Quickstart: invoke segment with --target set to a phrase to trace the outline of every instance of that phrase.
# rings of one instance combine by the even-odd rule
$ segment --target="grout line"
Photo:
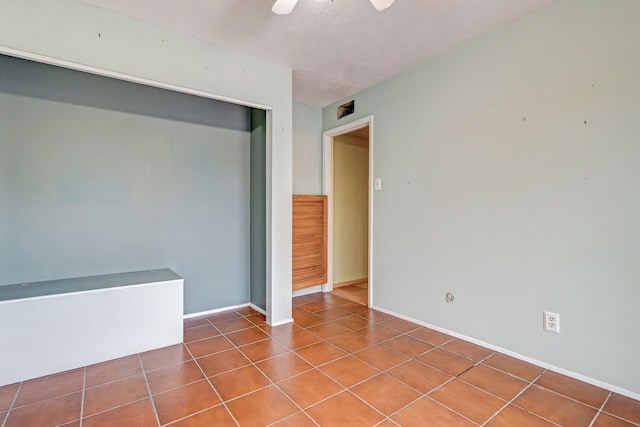
[[[607,397],[602,404],[591,422],[588,427],[592,427],[602,412],[604,407],[610,398],[612,394],[610,391]]]
[[[5,416],[5,418],[2,424],[2,427],[5,427],[10,415],[12,410],[13,410],[15,403],[25,381],[21,381],[23,382],[20,382],[18,388],[15,393],[14,397],[9,407]]]
[[[86,384],[87,368],[85,365],[84,370],[83,379],[82,392],[81,399],[80,418],[80,422],[79,427],[82,427],[83,423],[84,413],[84,406],[85,396]]]
[[[221,402],[220,404],[226,409],[231,418],[236,424],[238,426],[240,425],[233,414],[229,409],[222,397],[219,393],[217,389],[214,387],[209,378],[186,345],[185,346],[187,352],[191,355],[192,359],[196,364],[196,365],[203,375],[205,379]],[[193,414],[191,414],[181,419],[184,419],[200,413],[220,405],[215,405],[208,408],[203,409],[203,410]]]
[[[162,425],[160,423],[159,417],[150,387],[144,366],[139,352],[138,354],[138,358],[140,367],[141,367],[147,389],[149,395],[149,399],[153,409],[158,425],[158,426]]]

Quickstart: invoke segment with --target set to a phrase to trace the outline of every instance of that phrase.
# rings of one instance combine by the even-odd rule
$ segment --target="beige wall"
[[[366,278],[368,273],[368,155],[367,140],[344,135],[334,138],[333,181],[333,231],[334,235],[333,248],[333,282],[337,283]]]

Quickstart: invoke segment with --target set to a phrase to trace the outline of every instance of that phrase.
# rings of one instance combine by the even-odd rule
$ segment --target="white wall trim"
[[[462,339],[489,349],[500,352],[512,357],[535,365],[543,368],[587,383],[636,400],[640,400],[640,394],[629,391],[608,383],[571,371],[555,366],[521,354],[465,335],[421,321],[415,319],[392,311],[375,306],[371,308],[382,312],[408,321],[452,336],[456,338]]]
[[[275,327],[287,324],[292,323],[294,322],[293,318],[288,318],[290,319],[285,319],[274,323],[269,326],[274,327]]]
[[[270,111],[272,107],[247,101],[215,94],[185,87],[153,80],[91,66],[29,52],[24,51],[0,45],[0,54],[4,54],[20,58],[57,66],[107,77],[173,91],[197,96],[206,98]]]
[[[334,137],[369,126],[369,175],[368,190],[369,194],[368,219],[368,278],[369,282],[368,291],[368,304],[371,308],[373,304],[373,250],[374,246],[373,237],[373,223],[374,199],[373,195],[374,169],[374,117],[371,115],[323,132],[323,194],[327,195],[328,211],[327,279],[328,283],[322,286],[323,292],[331,292],[333,289],[333,220],[332,215],[333,209],[332,192],[333,170],[333,141]]]
[[[318,285],[293,291],[292,293],[292,297],[294,297],[306,295],[324,291],[323,290],[323,287],[327,285],[325,284],[321,285]]]
[[[263,309],[252,303],[249,303],[248,306],[254,310],[266,316],[266,311]]]
[[[182,318],[186,319],[198,317],[209,315],[225,311],[243,308],[249,306],[249,303],[245,303],[243,304],[230,306],[209,310],[194,313],[186,314]]]

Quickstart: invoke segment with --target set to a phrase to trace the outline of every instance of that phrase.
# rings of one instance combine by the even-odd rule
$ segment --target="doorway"
[[[329,223],[328,230],[328,282],[322,290],[367,306],[372,306],[372,244],[371,240],[372,220],[373,147],[372,116],[324,133],[324,191],[328,198]]]

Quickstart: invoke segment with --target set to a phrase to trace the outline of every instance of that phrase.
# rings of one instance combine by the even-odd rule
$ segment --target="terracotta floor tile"
[[[215,323],[221,322],[237,318],[241,318],[242,316],[236,312],[232,310],[231,311],[227,311],[215,313],[207,316],[206,317],[210,322]]]
[[[347,303],[351,301],[336,296],[330,293],[323,293],[321,297],[322,300],[327,302],[333,306],[339,306]]]
[[[168,366],[172,364],[179,363],[193,359],[183,344],[179,344],[145,352],[140,354],[140,356],[144,370],[148,372],[152,370]]]
[[[247,395],[228,403],[227,405],[230,411],[241,426],[263,426],[271,424],[277,421],[294,414],[300,410],[284,394],[274,386],[271,386]]]
[[[211,382],[224,401],[232,399],[270,385],[271,381],[266,377],[258,369],[251,365],[224,373],[210,378]]]
[[[266,325],[266,316],[263,314],[259,313],[257,314],[252,315],[248,316],[245,316],[245,319],[249,321],[253,324],[257,326]]]
[[[252,307],[248,306],[245,306],[234,310],[236,311],[236,312],[244,316],[249,316],[261,314],[259,312]]]
[[[565,427],[582,426],[588,426],[598,412],[592,408],[532,384],[524,393],[514,400],[513,404],[521,408],[534,413],[546,419],[559,424]]]
[[[288,417],[277,423],[271,426],[273,427],[317,427],[316,423],[309,418],[306,414],[302,412],[298,412],[298,413]]]
[[[434,348],[434,346],[412,337],[407,335],[403,335],[392,339],[384,343],[386,345],[398,351],[411,357],[416,357]]]
[[[292,333],[288,335],[282,335],[275,338],[290,349],[295,349],[313,344],[318,342],[322,340],[321,338],[305,330],[301,330]]]
[[[256,366],[270,378],[273,382],[278,382],[313,368],[310,364],[306,362],[294,353],[288,352],[263,361],[256,364]]]
[[[320,426],[372,426],[383,420],[384,416],[379,413],[347,391],[345,391],[308,409],[306,411]]]
[[[563,395],[574,399],[591,406],[599,409],[609,395],[609,391],[557,373],[550,371],[546,371],[541,377],[536,380],[535,384],[554,391]]]
[[[3,425],[5,419],[7,414],[7,411],[3,411],[1,412],[0,413],[0,425]]]
[[[299,306],[294,305],[292,308],[292,316],[294,319],[299,317],[302,316],[308,315],[312,313],[304,309]]]
[[[533,414],[511,405],[509,405],[487,424],[487,427],[513,427],[517,426],[536,427],[554,427],[555,425]]]
[[[227,334],[225,335],[231,342],[237,346],[241,346],[259,341],[270,338],[264,331],[257,327],[253,326],[253,327],[235,332]]]
[[[633,424],[629,422],[613,416],[606,413],[601,413],[595,421],[592,427],[628,427],[637,426],[637,424]]]
[[[437,401],[448,408],[479,424],[484,423],[490,418],[506,404],[506,402],[478,389],[458,380],[453,380],[429,395],[433,400]]]
[[[333,306],[327,302],[323,300],[316,300],[311,302],[299,305],[301,309],[302,308],[312,313],[329,309],[333,308]]]
[[[0,387],[0,412],[8,410],[12,404],[14,400],[20,386],[20,383],[11,384],[4,386]]]
[[[365,328],[356,330],[356,332],[372,340],[379,342],[383,342],[402,335],[402,332],[377,324],[373,325]]]
[[[112,382],[95,387],[86,389],[84,395],[83,416],[88,416],[110,409],[149,397],[149,394],[144,376],[142,374]]]
[[[147,373],[147,379],[151,392],[153,395],[186,385],[204,379],[204,376],[195,361],[191,360],[183,363],[173,365]]]
[[[354,354],[354,356],[383,371],[410,360],[410,357],[382,344],[381,344],[371,347]]]
[[[213,326],[207,322],[207,325],[193,327],[188,329],[184,329],[184,336],[183,341],[186,343],[199,340],[216,336],[220,335],[220,332]]]
[[[527,382],[483,365],[478,365],[463,373],[458,379],[486,391],[502,399],[509,401],[528,386]]]
[[[33,426],[44,427],[55,426],[72,421],[80,419],[80,415],[82,396],[82,392],[76,392],[71,394],[67,394],[14,409],[9,413],[5,422],[5,427],[20,427]]]
[[[474,366],[475,362],[471,360],[453,353],[437,348],[420,356],[417,359],[427,364],[454,376],[458,375]]]
[[[351,332],[329,339],[328,341],[333,344],[349,352],[355,352],[365,348],[370,347],[376,344],[376,342],[368,339],[362,335],[355,332]]]
[[[292,299],[293,304],[298,305],[304,304],[316,301],[323,299],[320,293],[312,293],[314,294],[310,294],[294,297]]]
[[[218,336],[216,337],[210,338],[190,343],[186,345],[192,355],[196,358],[226,350],[232,348],[233,346],[229,340],[223,336]]]
[[[346,333],[351,332],[351,330],[341,325],[334,322],[331,322],[309,328],[308,331],[313,333],[324,339],[332,338]]]
[[[294,332],[301,331],[304,329],[294,324],[296,323],[291,322],[286,324],[273,327],[266,325],[261,325],[258,327],[268,334],[275,338],[283,336],[290,336]]]
[[[90,417],[83,418],[83,427],[125,426],[146,427],[158,427],[158,422],[150,399],[145,399],[140,401],[113,409]]]
[[[421,363],[416,360],[409,360],[411,361],[391,369],[387,373],[402,382],[423,393],[427,393],[439,386],[448,381],[453,377],[436,369]]]
[[[484,359],[494,353],[494,351],[478,345],[459,339],[456,339],[444,345],[443,348],[448,351],[464,356],[475,361],[480,361]]]
[[[605,411],[609,413],[638,424],[640,424],[640,401],[634,400],[625,396],[620,395],[616,393],[612,393],[604,408]]]
[[[368,319],[361,317],[357,315],[353,315],[336,320],[336,324],[337,323],[353,331],[356,331],[372,325],[373,325],[372,321]]]
[[[475,424],[432,400],[427,397],[425,397],[414,403],[390,418],[400,425],[404,427],[473,427]]]
[[[327,322],[327,319],[321,317],[314,314],[308,314],[310,315],[301,316],[294,319],[295,324],[303,328],[307,328],[325,323]]]
[[[392,414],[420,397],[421,394],[393,378],[385,374],[381,374],[366,381],[353,388],[352,392],[369,403],[382,413],[388,416]]]
[[[135,375],[138,375],[142,373],[142,368],[139,354],[133,355],[89,366],[86,369],[86,387],[91,387]]]
[[[422,327],[422,328],[417,329],[410,332],[409,335],[436,346],[442,345],[443,344],[454,339],[453,337],[440,332],[436,331],[432,329]]]
[[[274,339],[265,340],[243,346],[238,349],[252,362],[257,362],[289,351],[289,349],[278,341]]]
[[[500,353],[495,353],[483,361],[482,363],[523,379],[530,382],[537,378],[545,369],[534,365],[514,358]]]
[[[366,364],[359,359],[353,356],[348,356],[346,357],[332,362],[319,368],[321,370],[339,383],[346,387],[350,387],[360,382],[377,375],[380,371]]]
[[[14,408],[37,402],[54,397],[77,391],[82,390],[85,372],[84,368],[74,370],[35,379],[23,382],[15,401]]]
[[[237,425],[224,405],[220,405],[188,417],[174,424],[170,427],[236,427]]]
[[[346,310],[344,310],[338,307],[334,307],[330,306],[333,308],[316,312],[315,314],[324,318],[330,321],[334,321],[342,318],[347,317],[352,315],[352,313]]]
[[[185,329],[206,325],[210,325],[210,322],[205,318],[207,317],[195,317],[197,318],[192,318],[184,319],[183,321],[183,325],[184,329]]]
[[[412,322],[403,319],[393,318],[381,324],[385,326],[405,333],[421,328],[420,326]]]
[[[206,376],[213,376],[251,364],[250,361],[239,351],[235,349],[231,349],[222,352],[196,359],[197,364],[202,368]]]
[[[204,380],[191,384],[163,393],[154,396],[153,399],[159,419],[161,424],[165,424],[214,406],[220,403],[220,400],[208,382]]]
[[[215,323],[216,328],[223,333],[228,333],[250,328],[256,326],[251,322],[243,318],[236,318],[234,319]]]
[[[324,341],[296,350],[295,353],[314,366],[318,366],[329,362],[344,356],[347,354],[345,351],[330,343]]]
[[[359,316],[369,319],[373,320],[376,323],[380,323],[389,320],[393,318],[393,316],[387,314],[373,309],[368,309],[370,310],[364,311],[359,313]]]
[[[344,390],[344,388],[319,371],[314,369],[279,383],[278,386],[297,404],[303,409]]]
[[[365,305],[362,304],[349,301],[349,302],[344,303],[339,305],[340,308],[351,312],[355,314],[361,313],[364,312],[368,312],[369,308]]]

